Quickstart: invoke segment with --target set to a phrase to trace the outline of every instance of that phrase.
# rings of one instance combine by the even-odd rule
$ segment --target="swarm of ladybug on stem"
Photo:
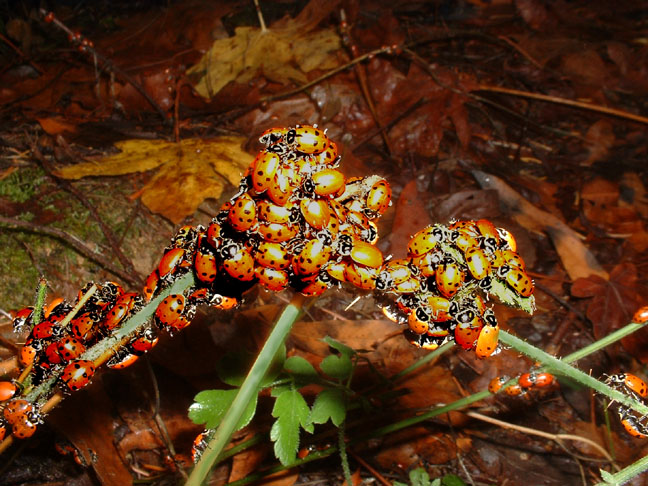
[[[190,324],[199,304],[223,310],[238,307],[245,292],[257,284],[277,292],[290,287],[306,296],[318,296],[332,286],[347,283],[376,295],[387,316],[408,326],[405,336],[416,346],[432,349],[450,339],[486,358],[497,350],[498,325],[494,314],[481,295],[493,294],[510,304],[533,309],[533,288],[511,234],[485,220],[456,222],[424,228],[410,239],[407,259],[389,260],[375,245],[379,238],[375,222],[391,204],[391,188],[385,179],[375,176],[347,179],[338,168],[341,158],[336,144],[317,126],[297,126],[293,128],[271,128],[260,136],[263,147],[243,177],[235,195],[224,204],[208,226],[181,226],[147,280],[141,293],[127,292],[114,282],[101,283],[87,301],[83,301],[92,284],[79,291],[76,312],[65,326],[61,324],[75,306],[59,298],[44,309],[44,320],[34,325],[32,307],[15,313],[14,328],[29,328],[29,335],[20,351],[21,378],[12,382],[0,382],[0,406],[3,410],[0,439],[10,430],[16,439],[32,436],[41,417],[42,404],[56,389],[68,393],[87,386],[101,361],[91,352],[118,331],[133,316],[156,299],[160,299],[151,322],[141,326],[112,349],[106,363],[109,368],[126,368],[156,345],[160,330],[174,334]],[[173,283],[190,272],[195,282],[182,292],[163,296]],[[35,386],[51,384],[47,392],[33,401],[25,400]]]

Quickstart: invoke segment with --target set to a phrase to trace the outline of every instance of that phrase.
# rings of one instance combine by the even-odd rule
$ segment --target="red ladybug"
[[[155,318],[160,328],[166,328],[171,326],[182,314],[185,308],[185,297],[181,294],[171,294],[164,299],[158,306],[155,312]]]
[[[73,360],[64,369],[60,379],[67,387],[71,391],[76,391],[86,386],[90,381],[95,372],[95,367],[92,361],[84,360]]]

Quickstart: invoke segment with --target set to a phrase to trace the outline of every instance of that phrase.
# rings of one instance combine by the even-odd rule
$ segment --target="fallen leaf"
[[[585,135],[585,139],[589,153],[587,159],[581,163],[581,165],[588,166],[592,165],[593,163],[604,159],[608,156],[609,150],[613,147],[615,140],[615,136],[613,130],[612,125],[608,120],[602,119],[590,126]]]
[[[483,188],[494,189],[498,191],[501,205],[510,212],[519,224],[529,229],[546,232],[552,240],[564,267],[571,279],[585,278],[591,275],[597,275],[603,278],[608,278],[608,274],[598,262],[595,257],[581,241],[580,236],[562,221],[552,214],[541,210],[531,204],[500,178],[484,172],[475,170],[472,174]]]
[[[591,275],[586,278],[578,278],[571,287],[571,294],[576,297],[593,297],[587,308],[586,314],[593,324],[594,336],[599,339],[625,324],[630,322],[633,313],[639,306],[640,301],[636,286],[637,278],[637,269],[633,264],[627,263],[618,264],[611,272],[608,281],[597,275]]]
[[[416,179],[413,179],[404,186],[396,203],[396,212],[390,236],[390,253],[396,258],[402,258],[406,256],[408,244],[411,236],[421,229],[433,222],[426,207],[424,198],[425,194],[418,191]]]
[[[63,120],[62,118],[37,118],[37,120],[45,132],[51,135],[56,135],[66,133],[75,133],[77,129],[75,125]]]
[[[341,45],[340,39],[334,28],[312,31],[319,21],[328,15],[337,2],[326,2],[314,0],[296,18],[283,21],[281,26],[263,30],[249,26],[236,27],[234,37],[217,40],[199,62],[188,71],[188,75],[196,80],[195,89],[202,97],[211,98],[232,80],[245,84],[260,73],[270,80],[282,84],[294,82],[302,84],[308,80],[305,74],[315,69],[326,70],[335,68],[340,63],[336,54]]]
[[[159,171],[145,185],[141,190],[141,197],[144,204],[153,211],[161,214],[176,224],[188,215],[193,214],[199,205],[207,198],[218,198],[228,182],[235,186],[239,184],[242,174],[254,158],[240,148],[246,138],[234,136],[223,136],[211,140],[187,139],[174,143],[163,140],[129,140],[117,143],[120,153],[98,160],[78,164],[59,169],[56,174],[60,177],[68,179],[77,179],[88,176],[113,176],[148,171],[159,167]]]

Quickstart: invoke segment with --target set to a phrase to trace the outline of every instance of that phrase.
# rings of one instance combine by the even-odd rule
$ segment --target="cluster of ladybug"
[[[642,379],[630,373],[619,373],[619,374],[608,376],[605,383],[620,392],[640,402],[644,402],[644,400],[648,394],[648,387]],[[640,414],[629,407],[620,404],[616,404],[616,410],[622,425],[628,434],[636,438],[644,439],[648,438],[648,418]]]
[[[477,356],[483,358],[491,355],[497,350],[499,329],[495,315],[478,292],[502,294],[502,289],[513,294],[513,300],[532,299],[533,285],[525,270],[524,261],[516,251],[517,245],[511,233],[502,228],[497,228],[488,220],[456,221],[447,226],[439,224],[432,225],[416,233],[408,243],[408,258],[387,261],[377,277],[376,287],[385,296],[396,294],[396,300],[382,305],[385,315],[394,321],[408,324],[405,335],[412,344],[427,349],[434,349],[452,339],[464,349],[475,349]]]
[[[554,376],[552,374],[545,372],[531,371],[531,372],[520,375],[516,384],[513,384],[504,389],[504,393],[510,396],[521,396],[534,389],[541,389],[550,387],[557,383]],[[488,386],[488,391],[494,394],[499,392],[505,384],[512,379],[506,375],[502,375],[491,380]]]
[[[0,383],[0,397],[4,418],[0,431],[3,437],[9,425],[17,439],[32,435],[41,416],[42,397],[31,403],[27,400],[30,388],[49,380],[64,392],[73,392],[88,384],[101,360],[89,361],[87,351],[120,329],[123,323],[153,301],[159,301],[152,322],[138,328],[107,360],[107,367],[124,369],[157,344],[159,331],[176,332],[189,325],[199,304],[230,310],[240,304],[243,294],[257,283],[274,292],[290,287],[306,296],[317,296],[334,285],[348,283],[377,295],[388,317],[407,324],[406,336],[414,345],[431,349],[452,338],[465,349],[474,349],[483,358],[496,351],[498,327],[495,317],[477,291],[491,293],[497,284],[507,287],[518,298],[530,300],[533,289],[511,234],[485,220],[454,222],[448,226],[436,225],[424,229],[411,238],[406,259],[386,260],[375,245],[379,237],[375,221],[392,204],[389,183],[377,176],[347,179],[338,169],[340,158],[336,144],[314,125],[272,129],[261,134],[262,148],[241,181],[238,191],[221,209],[208,226],[185,226],[179,229],[140,293],[126,292],[116,283],[106,282],[78,309],[68,324],[65,318],[76,305],[59,299],[44,309],[44,321],[33,324],[31,307],[17,312],[13,323],[17,330],[29,325],[30,333],[18,356],[26,379]],[[166,295],[170,286],[187,273],[193,273],[194,283],[181,293]],[[90,290],[90,283],[79,294],[76,304]]]

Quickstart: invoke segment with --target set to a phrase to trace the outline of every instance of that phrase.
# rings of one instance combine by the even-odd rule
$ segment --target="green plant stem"
[[[500,342],[507,345],[541,363],[553,371],[570,378],[621,404],[626,405],[643,415],[648,415],[648,406],[647,406],[612,388],[594,378],[571,366],[563,360],[557,358],[527,343],[523,340],[504,331],[500,331]],[[585,355],[579,353],[578,357],[581,358]],[[574,361],[573,356],[570,360]]]
[[[293,325],[301,314],[304,298],[297,294],[279,317],[251,369],[218,428],[208,444],[204,452],[186,482],[186,486],[200,486],[204,481],[223,450],[229,442],[248,403],[258,391],[262,380],[279,348],[283,344]]]
[[[643,458],[629,466],[614,474],[610,474],[608,480],[605,480],[596,484],[596,486],[619,486],[626,483],[633,478],[648,470],[648,456],[644,456]]]
[[[454,342],[449,341],[438,348],[399,372],[393,375],[390,379],[392,382],[396,382],[429,362],[437,358],[455,346]]]
[[[340,454],[341,463],[346,483],[347,486],[351,486],[353,484],[351,474],[346,448],[345,437],[345,420],[340,425],[338,429],[338,447]]]

